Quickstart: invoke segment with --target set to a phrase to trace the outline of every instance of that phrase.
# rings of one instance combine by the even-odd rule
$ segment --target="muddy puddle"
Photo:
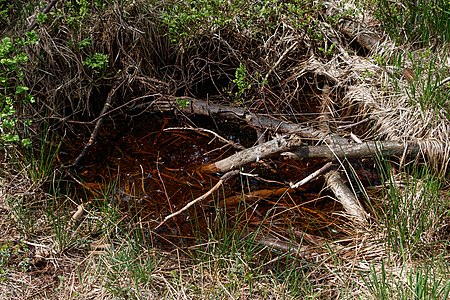
[[[253,129],[223,122],[218,123],[206,117],[185,119],[168,114],[148,113],[130,119],[104,123],[96,142],[73,173],[79,182],[74,182],[80,199],[94,203],[109,201],[120,206],[124,214],[137,219],[150,230],[156,227],[164,217],[178,210],[191,201],[207,192],[219,179],[221,174],[203,174],[198,171],[201,165],[229,156],[239,150],[222,142],[210,132],[193,128],[201,128],[213,131],[227,139],[249,148],[256,142],[257,136]],[[323,179],[316,179],[297,190],[283,191],[292,182],[297,182],[322,166],[325,161],[313,160],[296,161],[275,157],[246,165],[242,171],[251,176],[238,176],[226,182],[220,190],[188,210],[168,221],[155,232],[160,243],[178,244],[188,244],[206,236],[209,230],[215,227],[219,213],[222,221],[224,216],[230,226],[238,226],[246,230],[263,225],[264,228],[287,234],[290,228],[323,236],[334,235],[345,221],[339,217],[342,207],[330,198],[324,187]],[[89,128],[81,129],[68,137],[59,154],[61,164],[70,165],[82,150],[84,144],[89,138]]]

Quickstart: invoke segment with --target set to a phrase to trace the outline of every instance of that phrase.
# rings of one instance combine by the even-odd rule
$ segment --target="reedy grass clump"
[[[401,1],[393,2],[384,0],[374,1],[376,8],[375,15],[381,22],[383,27],[394,40],[399,44],[407,44],[417,48],[429,47],[433,47],[447,44],[450,40],[450,24],[449,17],[450,6],[448,2],[443,0],[431,1],[422,0],[418,1]]]
[[[403,260],[407,261],[418,256],[420,257],[433,249],[432,245],[438,241],[440,237],[438,233],[442,226],[440,220],[442,220],[448,210],[448,203],[447,199],[442,197],[442,179],[437,178],[427,167],[413,168],[410,175],[407,173],[401,173],[397,175],[392,175],[392,170],[388,166],[385,181],[386,185],[385,206],[382,217],[385,223],[387,236],[386,243],[388,249],[401,256]],[[425,253],[424,250],[430,247]]]
[[[381,268],[376,268],[372,266],[368,275],[363,277],[363,281],[368,288],[372,299],[396,299],[400,300],[413,299],[448,299],[450,291],[450,286],[446,272],[448,272],[448,267],[443,258],[438,258],[437,260],[431,261],[424,265],[419,267],[387,267],[385,262],[381,262]]]

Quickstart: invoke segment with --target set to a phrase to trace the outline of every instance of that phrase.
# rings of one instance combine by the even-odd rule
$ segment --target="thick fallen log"
[[[332,160],[347,158],[352,159],[350,158],[372,157],[379,154],[386,156],[414,156],[420,153],[420,146],[416,143],[409,142],[405,143],[390,141],[371,141],[358,144],[338,145],[338,144],[314,146],[301,146],[296,148],[288,153],[283,154],[293,159],[314,158],[324,158]]]
[[[332,190],[336,197],[336,200],[342,204],[345,210],[349,216],[353,218],[355,222],[359,223],[364,225],[367,224],[367,214],[352,191],[346,186],[338,171],[333,170],[324,175],[327,181],[328,187]]]
[[[302,143],[301,139],[296,136],[292,136],[288,137],[280,137],[259,145],[243,150],[217,162],[205,165],[201,167],[201,172],[212,173],[224,173],[232,170],[251,162],[258,161],[263,158],[279,153],[289,151],[301,145]]]
[[[288,121],[286,121],[263,115],[250,112],[243,108],[237,107],[227,106],[188,97],[176,97],[167,99],[161,99],[153,102],[152,106],[157,109],[164,110],[170,110],[175,108],[187,114],[193,114],[210,116],[213,115],[225,118],[230,118],[244,122],[253,127],[265,130],[270,130],[275,133],[281,133],[296,134],[304,138],[321,140],[325,138],[327,135],[311,127],[304,126],[299,124]],[[180,101],[186,101],[186,105],[180,105]]]
[[[279,153],[286,152],[283,154],[293,159],[310,158],[325,158],[331,160],[350,158],[372,157],[379,154],[387,156],[413,156],[418,154],[420,150],[419,144],[413,143],[404,143],[388,141],[377,141],[367,142],[360,144],[354,144],[340,145],[336,144],[316,146],[303,146],[300,138],[293,136],[277,138],[268,142],[243,150],[217,162],[202,166],[201,171],[208,173],[223,173],[240,167],[248,163]]]

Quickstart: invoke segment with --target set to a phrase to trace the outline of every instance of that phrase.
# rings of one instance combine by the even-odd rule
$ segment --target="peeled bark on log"
[[[352,192],[346,185],[340,175],[338,171],[332,170],[325,175],[326,180],[329,187],[335,195],[338,202],[342,204],[346,212],[358,223],[365,225],[367,224],[367,213],[366,213],[356,197]]]
[[[271,155],[292,150],[292,149],[301,145],[301,139],[295,135],[290,137],[286,137],[276,138],[270,141],[241,151],[219,161],[201,167],[201,172],[212,173],[222,173],[230,171],[248,163],[267,157]]]
[[[372,157],[378,154],[389,156],[400,156],[404,155],[411,156],[417,155],[420,151],[419,144],[410,142],[405,143],[390,141],[372,141],[359,144],[340,145],[338,144],[314,146],[300,146],[285,155],[295,159],[310,158],[324,158],[332,160],[347,158],[351,158]]]

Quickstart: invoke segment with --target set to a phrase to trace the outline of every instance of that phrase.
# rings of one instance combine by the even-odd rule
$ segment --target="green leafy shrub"
[[[33,31],[26,33],[24,37],[19,38],[15,40],[9,37],[4,37],[0,42],[0,138],[5,143],[19,142],[24,146],[30,145],[30,139],[24,136],[24,131],[19,129],[20,126],[28,126],[31,121],[19,118],[18,108],[23,108],[28,105],[35,102],[33,95],[29,93],[29,88],[25,83],[24,67],[29,62],[29,58],[25,50],[26,47],[33,45],[39,40],[38,35]]]
[[[94,54],[88,57],[83,61],[83,65],[93,70],[98,71],[105,70],[109,63],[109,56],[108,54],[98,53],[94,53]]]
[[[302,29],[310,26],[313,19],[311,16],[316,14],[319,10],[317,6],[310,7],[311,3],[308,1],[301,0],[285,3],[275,0],[266,0],[254,2],[250,6],[248,1],[206,0],[196,1],[192,0],[182,2],[176,1],[164,7],[162,14],[162,21],[168,28],[171,43],[176,43],[186,41],[201,36],[203,32],[214,32],[225,28],[229,25],[232,30],[236,30],[241,34],[246,34],[254,37],[258,36],[263,32],[274,30],[279,24],[282,18]],[[286,14],[289,18],[285,19]]]
[[[237,86],[238,90],[236,94],[236,96],[240,96],[244,95],[247,90],[251,88],[251,84],[250,82],[249,84],[247,72],[248,73],[246,66],[241,63],[235,72],[235,78],[232,82]]]

